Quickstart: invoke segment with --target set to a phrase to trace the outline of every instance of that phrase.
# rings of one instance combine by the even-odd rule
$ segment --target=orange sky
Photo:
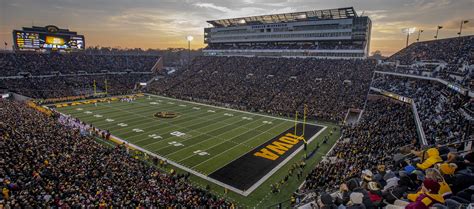
[[[201,0],[77,0],[1,0],[0,7],[0,41],[5,41],[11,47],[13,29],[34,25],[42,26],[51,24],[71,29],[85,35],[87,46],[105,46],[127,48],[154,48],[187,47],[185,37],[190,34],[196,37],[192,43],[193,48],[203,48],[203,28],[207,26],[206,20],[268,14],[354,6],[358,13],[368,15],[373,21],[372,39],[370,51],[380,50],[385,55],[390,55],[405,46],[405,40],[406,36],[401,33],[401,28],[416,27],[426,31],[422,34],[421,40],[433,39],[437,25],[445,26],[440,32],[439,38],[454,37],[459,30],[459,24],[461,20],[471,20],[464,28],[463,35],[474,35],[474,0],[330,0]],[[416,33],[410,40],[415,41]]]

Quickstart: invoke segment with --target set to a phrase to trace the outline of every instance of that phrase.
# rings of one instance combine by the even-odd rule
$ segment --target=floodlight
[[[404,34],[413,34],[416,30],[416,28],[414,27],[410,28],[403,28],[402,31]]]
[[[194,37],[190,35],[186,37],[187,41],[191,41],[195,38]]]

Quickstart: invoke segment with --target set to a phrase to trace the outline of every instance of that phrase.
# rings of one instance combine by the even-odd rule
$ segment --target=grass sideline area
[[[294,120],[283,118],[279,118],[183,101],[152,95],[146,95],[131,102],[124,102],[116,101],[93,104],[85,104],[56,108],[59,112],[70,115],[103,130],[109,130],[113,135],[180,164],[204,175],[208,175],[239,157],[271,139],[275,136],[294,126]],[[288,161],[263,183],[246,197],[229,190],[225,193],[225,189],[198,176],[192,175],[190,179],[192,184],[204,188],[209,185],[211,192],[219,196],[224,196],[238,205],[250,208],[259,208],[273,205],[287,200],[303,181],[304,177],[298,180],[295,174],[282,186],[280,193],[274,194],[270,192],[270,184],[281,181],[287,174],[292,165],[301,161],[305,155],[303,150]],[[314,149],[324,136],[328,135],[331,129],[334,133],[329,138],[328,143],[322,144],[313,157],[307,160],[303,176],[307,175],[314,166],[327,152],[339,137],[339,127],[334,124],[317,122],[326,127],[308,146],[308,152]],[[173,118],[155,117],[156,112],[168,112],[177,113]],[[168,164],[167,170],[172,168],[179,172],[187,172]]]

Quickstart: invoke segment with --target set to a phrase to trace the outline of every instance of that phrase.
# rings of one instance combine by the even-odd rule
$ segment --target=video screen
[[[62,49],[66,50],[71,49],[76,49],[80,50],[84,49],[84,40],[83,36],[73,36],[59,35],[39,33],[17,31],[15,34],[15,43],[18,48],[31,49]]]

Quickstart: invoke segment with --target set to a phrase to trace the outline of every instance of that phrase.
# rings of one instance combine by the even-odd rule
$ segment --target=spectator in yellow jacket
[[[417,168],[422,169],[420,170],[425,170],[433,166],[437,163],[442,162],[442,158],[439,156],[439,152],[437,148],[431,148],[423,152],[412,151],[412,153],[421,158],[423,162],[422,163],[418,163],[416,164]]]
[[[430,168],[425,171],[426,175],[425,178],[431,179],[439,183],[440,187],[439,192],[438,190],[438,195],[442,196],[445,199],[451,195],[452,194],[452,190],[451,189],[444,179],[442,175],[437,169],[433,168]],[[408,194],[407,198],[411,201],[414,202],[418,197],[418,196],[422,194],[422,192],[421,190],[414,194]]]

